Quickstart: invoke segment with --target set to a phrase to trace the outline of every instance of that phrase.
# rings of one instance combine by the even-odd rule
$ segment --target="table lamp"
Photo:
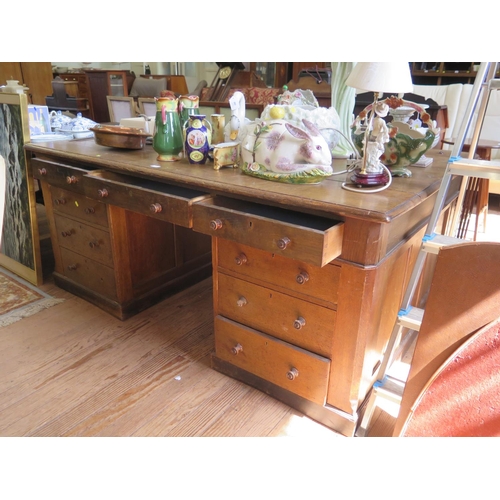
[[[364,125],[363,154],[361,166],[354,171],[351,180],[354,184],[364,187],[388,184],[390,178],[390,171],[380,162],[379,158],[384,152],[384,144],[389,141],[389,131],[383,118],[388,114],[389,106],[383,101],[379,101],[379,97],[386,93],[402,94],[408,92],[412,92],[413,88],[409,66],[408,62],[358,62],[346,80],[345,84],[360,91],[374,92],[374,102],[369,108],[367,117],[360,117]]]

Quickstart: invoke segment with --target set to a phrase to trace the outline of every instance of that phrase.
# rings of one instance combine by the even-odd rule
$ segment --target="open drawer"
[[[199,232],[230,240],[256,248],[319,266],[324,266],[340,255],[342,250],[343,228],[343,222],[293,211],[250,202],[217,196],[197,203],[193,206],[193,229]]]
[[[112,172],[101,170],[97,170],[88,173],[85,184],[85,194],[90,197],[101,199],[107,203],[182,226],[192,228],[192,204],[210,197],[207,193],[191,189]]]

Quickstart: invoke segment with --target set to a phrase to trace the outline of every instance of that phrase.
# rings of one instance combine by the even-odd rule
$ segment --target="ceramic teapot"
[[[52,110],[49,115],[50,119],[50,124],[52,131],[60,130],[63,126],[71,121],[71,118],[67,116],[62,114],[62,113],[59,109],[58,111]]]
[[[15,80],[7,80],[5,86],[1,87],[2,92],[9,93],[14,93],[23,94],[26,90],[30,90],[27,87],[20,85],[19,86],[19,81]]]

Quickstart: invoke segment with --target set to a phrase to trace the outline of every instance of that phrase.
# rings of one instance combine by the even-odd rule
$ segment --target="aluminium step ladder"
[[[439,253],[440,249],[445,246],[458,244],[465,241],[452,236],[456,226],[458,213],[463,201],[467,181],[469,177],[500,180],[500,161],[475,160],[474,155],[479,139],[491,92],[500,90],[500,79],[494,79],[498,63],[481,63],[473,87],[467,110],[445,171],[420,249],[416,259],[394,327],[377,373],[376,380],[368,397],[362,420],[356,431],[356,436],[365,437],[379,396],[400,405],[404,389],[407,373],[402,376],[390,372],[395,360],[400,352],[403,329],[411,330],[417,336],[425,311],[411,305],[423,270],[427,255]],[[452,176],[462,176],[462,181],[457,201],[455,214],[450,228],[444,236],[434,232],[443,209]],[[459,157],[478,103],[479,107],[467,159]]]

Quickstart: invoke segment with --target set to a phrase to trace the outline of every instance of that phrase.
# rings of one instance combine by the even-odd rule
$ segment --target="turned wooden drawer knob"
[[[99,242],[94,240],[94,241],[89,242],[90,249],[91,248],[95,248],[99,246]]]
[[[95,213],[95,209],[93,207],[89,207],[84,210],[86,214],[93,214]]]
[[[211,221],[210,222],[210,229],[215,230],[221,229],[222,227],[222,221],[219,219],[215,219]]]
[[[296,282],[299,284],[303,284],[307,282],[309,280],[309,276],[307,272],[303,271],[301,271],[296,277]]]
[[[153,213],[158,213],[162,212],[162,205],[159,203],[154,203],[150,205],[150,211]]]
[[[63,198],[61,199],[55,199],[54,202],[55,205],[62,205],[66,204],[66,200]]]
[[[302,317],[300,317],[295,320],[293,325],[295,329],[301,330],[300,329],[305,326],[306,322],[304,318]]]
[[[277,241],[277,245],[280,250],[283,250],[287,248],[287,247],[290,243],[290,239],[286,237],[284,237]]]
[[[47,174],[47,170],[44,168],[39,168],[38,170],[40,175],[45,175]]]
[[[75,270],[77,269],[77,265],[75,264],[70,264],[72,265],[68,265],[68,269],[71,270]]]
[[[293,367],[287,372],[287,374],[286,375],[289,380],[293,380],[298,377],[299,373],[297,369]]]
[[[106,188],[101,188],[103,189],[99,189],[98,192],[99,197],[103,198],[107,197],[109,193],[108,192]]]
[[[67,176],[66,178],[66,182],[69,184],[76,184],[78,181],[76,177],[74,176]]]
[[[242,345],[238,343],[238,344],[231,349],[232,354],[236,355],[240,353],[243,349]]]
[[[241,254],[235,258],[235,263],[239,266],[247,263],[247,258],[245,254],[243,253]]]
[[[64,238],[65,237],[71,236],[72,232],[73,231],[62,231],[61,234]]]
[[[240,307],[242,307],[247,304],[247,301],[245,297],[240,297],[237,301],[237,305]]]

